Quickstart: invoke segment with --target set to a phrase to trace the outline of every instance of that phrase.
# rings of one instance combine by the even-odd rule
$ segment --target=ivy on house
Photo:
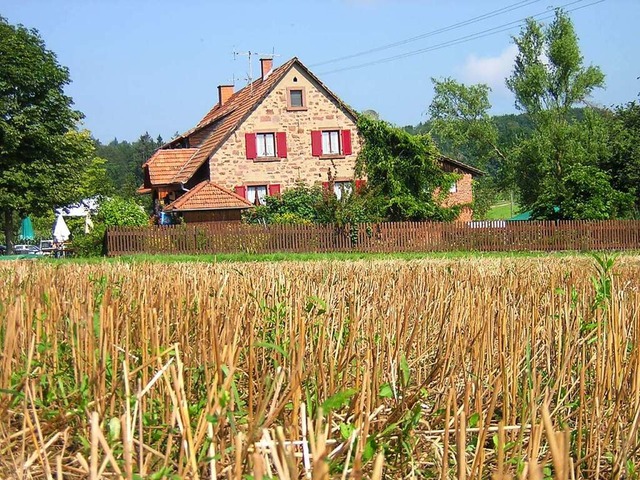
[[[358,129],[364,141],[356,166],[356,177],[367,176],[367,206],[372,216],[394,221],[410,220],[415,221],[426,220],[451,221],[458,217],[462,206],[443,207],[442,203],[452,183],[457,180],[457,174],[445,173],[440,167],[438,160],[440,154],[430,135],[412,135],[383,121],[362,114],[358,120]]]

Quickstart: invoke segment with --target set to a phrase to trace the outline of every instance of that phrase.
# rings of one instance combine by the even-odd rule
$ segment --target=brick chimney
[[[232,85],[219,85],[218,87],[219,103],[220,106],[224,105],[227,101],[234,93],[234,86]]]
[[[271,72],[273,67],[273,59],[271,58],[262,58],[260,59],[261,67],[261,77],[263,81],[264,81]]]

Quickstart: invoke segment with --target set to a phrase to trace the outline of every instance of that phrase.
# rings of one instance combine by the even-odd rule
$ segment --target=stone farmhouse
[[[300,182],[310,185],[318,183],[328,188],[332,184],[336,195],[340,196],[365,181],[354,177],[356,159],[361,147],[361,139],[357,133],[356,114],[295,57],[274,70],[272,59],[262,58],[260,77],[236,93],[232,85],[219,85],[218,101],[196,126],[158,149],[143,165],[144,181],[138,192],[152,194],[157,212],[173,213],[183,217],[186,222],[230,221],[240,220],[242,211],[263,203],[267,195],[276,195]],[[440,162],[445,170],[459,173],[463,176],[451,189],[447,202],[451,204],[470,204],[472,177],[482,172],[462,163],[443,157]],[[469,221],[472,212],[466,208],[460,219]]]

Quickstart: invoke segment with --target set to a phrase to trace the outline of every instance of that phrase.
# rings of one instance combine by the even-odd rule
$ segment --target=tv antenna
[[[271,53],[261,53],[249,51],[243,52],[233,51],[234,61],[239,56],[244,56],[248,57],[249,69],[247,80],[248,84],[252,85],[253,81],[252,58],[257,55],[260,58],[269,58],[273,59],[275,57],[279,57],[280,55],[275,54],[273,48]]]

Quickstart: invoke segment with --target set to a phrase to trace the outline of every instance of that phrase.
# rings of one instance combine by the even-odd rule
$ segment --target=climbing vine
[[[376,211],[376,216],[394,221],[405,220],[428,220],[451,221],[458,216],[461,206],[443,207],[442,202],[452,184],[457,178],[457,174],[443,172],[438,163],[439,153],[430,135],[412,135],[383,121],[362,115],[358,118],[358,129],[363,138],[363,144],[356,167],[356,177],[367,176],[369,207]]]

